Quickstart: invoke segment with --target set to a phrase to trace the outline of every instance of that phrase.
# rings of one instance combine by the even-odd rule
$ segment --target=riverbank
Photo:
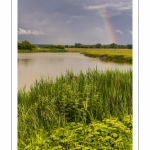
[[[121,62],[128,63],[132,63],[132,50],[126,49],[90,49],[86,48],[88,49],[82,48],[67,48],[65,49],[69,52],[80,52],[80,53],[85,55],[86,56],[93,57],[97,57],[101,59],[101,60],[108,61]]]
[[[21,49],[23,50],[18,50],[18,53],[34,53],[47,52],[68,52],[64,49],[55,49],[41,48],[34,48],[31,50],[25,50]]]
[[[29,91],[19,90],[18,93],[18,148],[20,149],[49,149],[47,148],[56,149],[94,149],[100,148],[103,149],[123,149],[127,150],[132,149],[132,71],[120,71],[116,70],[112,71],[104,71],[106,72],[95,70],[89,70],[85,73],[74,74],[73,72],[68,72],[55,80],[48,79],[43,79],[36,81],[34,85],[32,85]]]
[[[91,57],[95,57],[99,58],[104,61],[109,61],[125,63],[132,63],[132,50],[126,49],[100,49],[96,48],[98,49],[92,48],[73,48],[57,49],[40,48],[35,48],[31,50],[18,50],[18,53],[30,53],[47,52],[80,52],[80,53],[85,55],[86,56]]]

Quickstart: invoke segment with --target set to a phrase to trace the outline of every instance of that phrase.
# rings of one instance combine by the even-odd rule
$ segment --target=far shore
[[[35,48],[31,50],[18,50],[18,53],[38,53],[45,52],[49,53],[60,52],[58,53],[63,52],[81,52],[79,53],[86,55],[84,56],[93,57],[99,58],[104,61],[111,61],[123,63],[132,63],[132,49],[108,49],[92,48],[73,48],[57,49],[53,49],[51,50],[47,48]]]

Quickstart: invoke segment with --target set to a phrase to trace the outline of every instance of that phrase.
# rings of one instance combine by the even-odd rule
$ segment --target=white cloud
[[[45,34],[41,31],[33,30],[27,30],[20,28],[18,28],[18,34],[29,35],[47,35]]]
[[[107,3],[98,5],[94,5],[84,6],[84,10],[85,9],[92,11],[92,10],[97,12],[96,13],[96,14],[100,15],[100,16],[109,18],[115,16],[121,15],[124,11],[129,12],[127,13],[131,12],[132,8],[132,2],[120,2],[118,3]]]
[[[99,28],[96,27],[95,29],[99,31],[103,31],[103,29]]]
[[[93,10],[101,8],[100,6],[92,6],[91,5],[83,7],[88,10]]]
[[[110,17],[121,15],[123,13],[119,12],[113,12],[111,13],[101,13],[100,15],[105,18],[107,17],[108,18],[112,18]],[[99,13],[98,12],[98,14],[99,14]]]
[[[132,31],[128,30],[127,31],[132,35]]]
[[[101,9],[105,9],[110,8],[108,9],[112,8],[113,9],[122,11],[127,10],[131,10],[132,8],[132,2],[121,2],[117,3],[107,3],[99,5],[94,5],[96,6],[92,5],[94,6],[91,5],[83,7],[88,10],[94,10]]]
[[[122,31],[117,29],[116,31],[115,29],[115,32],[120,33],[122,36],[123,32]]]

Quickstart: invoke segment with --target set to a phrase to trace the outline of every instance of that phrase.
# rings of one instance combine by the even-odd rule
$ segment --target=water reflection
[[[60,63],[64,61],[64,59],[62,58],[52,58],[48,59],[49,62],[54,63]]]
[[[22,53],[18,54],[18,89],[22,89],[26,84],[26,89],[29,89],[31,85],[35,82],[36,78],[37,80],[40,79],[43,75],[43,77],[47,77],[49,74],[49,77],[54,78],[61,75],[66,73],[66,70],[71,70],[75,73],[79,73],[81,71],[86,72],[89,68],[92,69],[96,68],[99,70],[104,70],[109,69],[113,70],[116,69],[123,70],[132,69],[132,65],[130,64],[123,64],[111,62],[106,61],[108,62],[103,61],[98,58],[95,58],[87,57],[82,54],[76,53],[24,53],[26,54]]]
[[[108,63],[114,63],[124,65],[122,64],[127,65],[131,66],[131,63],[129,62],[120,61],[114,60],[116,61],[111,60],[99,59],[103,62]]]
[[[33,59],[18,59],[18,64],[20,65],[27,66],[32,64],[33,63]]]

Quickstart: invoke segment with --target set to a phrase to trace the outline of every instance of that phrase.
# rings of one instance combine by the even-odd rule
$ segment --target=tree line
[[[37,45],[39,44],[35,44],[35,45],[30,43],[28,40],[25,40],[21,42],[18,42],[18,49],[21,50],[32,50],[34,48],[38,47],[50,49],[63,49],[64,51],[65,47],[66,46],[60,45],[55,45],[41,44]]]
[[[118,45],[114,43],[108,44],[104,44],[96,43],[98,44],[88,45],[79,43],[75,43],[75,45],[65,45],[66,48],[115,48],[120,49],[118,48],[123,49],[132,49],[132,44],[122,45]]]
[[[62,45],[47,45],[49,46],[44,46],[44,48],[53,49],[64,49],[66,48]]]
[[[91,45],[84,44],[78,43],[73,44],[75,45],[60,45],[44,44],[31,44],[29,41],[25,40],[21,42],[18,42],[18,49],[21,50],[32,50],[34,48],[38,47],[42,48],[55,49],[62,49],[64,50],[66,48],[107,48],[122,49],[132,49],[132,44],[122,45],[118,45],[114,43],[108,44],[101,44],[99,43]]]

